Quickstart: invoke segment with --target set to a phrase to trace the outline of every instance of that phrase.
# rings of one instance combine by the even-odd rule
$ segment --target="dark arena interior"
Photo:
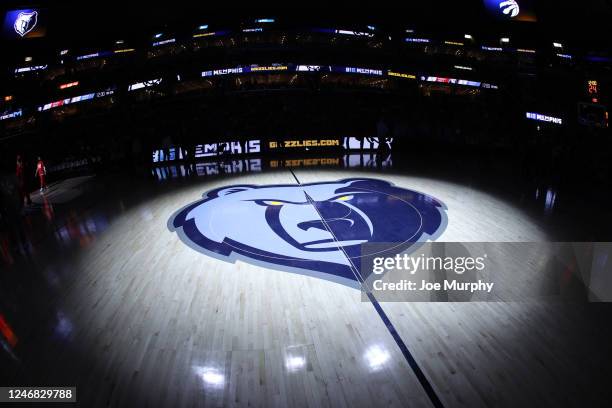
[[[609,407],[612,403],[612,137],[609,122],[612,84],[611,1],[483,0],[392,5],[345,2],[223,4],[29,1],[2,1],[0,77],[0,406],[157,407]]]

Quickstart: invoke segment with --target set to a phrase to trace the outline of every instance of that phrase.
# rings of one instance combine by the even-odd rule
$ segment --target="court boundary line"
[[[370,302],[373,306],[405,358],[420,384],[426,393],[430,401],[435,408],[445,408],[441,401],[432,385],[403,340],[397,330],[372,293],[363,285],[365,283],[361,274],[357,269],[352,260],[341,246],[337,245],[344,255],[350,264],[350,268],[361,288],[366,294]],[[304,193],[308,201],[313,207],[317,213],[321,221],[327,230],[332,236],[335,242],[339,243],[339,241],[324,218],[317,208],[312,198],[304,190]],[[292,169],[288,169],[299,186],[302,187],[302,184]]]

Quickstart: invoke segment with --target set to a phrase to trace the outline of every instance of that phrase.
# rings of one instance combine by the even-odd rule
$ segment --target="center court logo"
[[[169,229],[176,232],[182,241],[196,250],[227,262],[242,261],[270,268],[313,275],[351,285],[356,285],[355,271],[360,271],[362,243],[391,242],[398,248],[407,249],[419,242],[434,239],[442,233],[447,224],[446,207],[438,200],[426,194],[398,187],[386,181],[366,178],[354,178],[336,181],[295,185],[238,185],[220,188],[208,192],[199,200],[177,211],[168,222]]]

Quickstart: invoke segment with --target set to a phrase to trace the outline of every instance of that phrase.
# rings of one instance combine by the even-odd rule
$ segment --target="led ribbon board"
[[[338,148],[341,146],[341,142],[339,138],[331,138],[327,139],[290,139],[278,141],[269,141],[267,147],[271,150],[282,150],[318,148]]]
[[[20,108],[19,110],[12,112],[6,112],[0,115],[0,121],[14,118],[21,117],[22,115],[22,111]]]
[[[172,147],[167,150],[162,149],[158,149],[153,151],[152,156],[152,162],[156,163],[168,161],[183,160],[185,157],[185,150],[180,147],[174,148],[176,147]]]
[[[427,76],[429,77],[422,76],[421,79],[422,81],[439,83],[447,84],[460,85],[472,87],[478,87],[488,89],[498,89],[497,85],[477,81],[473,81],[461,79],[445,77]]]
[[[211,32],[199,33],[195,34],[191,37],[195,38],[198,38],[215,36],[219,36],[228,34],[231,32],[228,30],[225,30],[221,31]]]
[[[404,39],[405,42],[414,43],[429,43],[430,41],[429,39],[425,38],[417,38],[409,37]]]
[[[383,75],[383,71],[381,70],[356,67],[344,67],[344,72],[349,73],[354,73],[368,75],[372,75],[381,76]]]
[[[246,141],[238,141],[218,142],[196,145],[194,155],[195,158],[210,157],[220,155],[236,155],[257,153],[261,153],[261,144],[260,140],[248,140]]]
[[[99,98],[107,96],[114,94],[114,89],[108,89],[97,92],[90,93],[69,98],[67,98],[48,103],[44,105],[36,107],[39,112],[40,112],[49,110],[55,108],[94,99],[95,98]]]
[[[48,65],[39,65],[37,66],[32,66],[17,68],[15,70],[15,74],[21,74],[26,72],[30,72],[39,71],[47,69]]]
[[[148,88],[153,87],[158,85],[162,82],[162,78],[158,78],[156,79],[152,79],[147,81],[135,83],[128,86],[128,91],[132,91],[144,88]]]
[[[380,147],[380,139],[377,137],[343,137],[343,146],[345,150],[378,150]],[[387,145],[388,150],[392,149],[393,138],[388,138],[384,141]]]
[[[560,118],[555,117],[533,112],[526,112],[526,117],[527,119],[539,121],[552,123],[560,125],[564,124],[563,123],[562,119]]]
[[[241,74],[257,72],[266,72],[289,71],[289,65],[275,64],[274,65],[266,66],[253,65],[247,66],[239,66],[235,67],[204,71],[201,74],[202,77],[219,76],[233,74]]]
[[[155,47],[172,43],[173,43],[177,42],[175,38],[171,38],[169,39],[154,42],[153,41],[152,46]]]
[[[114,52],[110,51],[100,51],[102,52],[97,52],[78,56],[77,55],[75,59],[78,61],[90,59],[94,58],[103,57],[109,56],[114,54]]]
[[[336,29],[335,32],[337,34],[348,35],[362,37],[374,37],[374,34],[367,32],[360,31],[348,30]]]
[[[416,79],[416,75],[412,74],[388,70],[367,68],[363,67],[356,67],[321,65],[315,65],[273,64],[268,66],[251,65],[239,66],[202,71],[200,77],[208,77],[238,74],[265,72],[327,72],[343,74],[356,74],[374,76],[384,76],[407,79]],[[487,86],[483,83],[474,81],[452,79],[449,83],[457,83],[461,85],[473,86],[477,87],[482,85],[483,87],[498,88],[492,85]],[[425,78],[438,78],[436,77],[421,77],[422,80],[428,80]]]
[[[403,73],[399,72],[396,72],[389,70],[388,69],[387,74],[388,76],[401,78],[410,79],[416,79],[416,76],[412,74]]]

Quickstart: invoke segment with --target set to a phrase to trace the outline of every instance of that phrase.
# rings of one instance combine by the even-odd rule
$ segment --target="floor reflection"
[[[225,377],[218,369],[214,367],[204,366],[194,366],[193,370],[196,375],[201,381],[204,388],[212,388],[214,389],[223,388],[225,384]]]
[[[390,355],[388,351],[379,345],[373,345],[367,349],[364,355],[364,359],[368,366],[371,371],[377,371],[383,368],[389,359]]]
[[[77,261],[94,248],[107,246],[102,233],[122,223],[116,221],[124,212],[135,211],[134,224],[123,228],[135,228],[156,218],[155,207],[147,206],[148,201],[190,182],[198,186],[203,177],[211,178],[294,168],[339,170],[339,178],[343,169],[365,170],[363,175],[376,174],[367,170],[413,173],[433,171],[431,163],[406,168],[414,162],[370,153],[338,156],[266,159],[256,158],[229,160],[209,160],[197,163],[180,163],[154,167],[146,179],[132,179],[124,174],[64,180],[51,186],[44,194],[32,194],[35,204],[0,227],[0,364],[5,363],[4,378],[36,378],[35,369],[42,369],[50,379],[64,367],[49,368],[45,365],[47,350],[61,350],[69,364],[86,366],[91,363],[89,355],[102,356],[110,345],[120,349],[140,349],[143,338],[125,336],[121,343],[101,325],[89,327],[83,316],[92,313],[93,307],[84,310],[67,307],[61,294],[70,290],[77,292],[83,288],[75,283],[80,275],[87,276],[86,283],[92,287],[108,287],[111,293],[121,279],[129,279],[118,273],[116,281],[99,282],[100,276],[90,273],[87,265],[74,266]],[[490,184],[505,187],[504,193],[518,201],[523,193],[525,200],[521,208],[534,207],[542,222],[556,214],[567,196],[563,189],[547,180],[516,185],[506,184],[497,179]],[[233,374],[247,368],[230,369],[233,363],[221,352],[221,358],[210,361],[206,359],[177,363],[174,370],[184,373],[201,388],[215,395],[222,394],[232,381]],[[276,350],[273,359],[279,372],[288,373],[295,379],[320,364],[306,346],[296,346]],[[354,357],[355,364],[378,375],[395,362],[393,350],[376,341],[368,340]],[[479,169],[471,174],[460,174],[464,195],[487,184],[487,170]],[[133,287],[123,282],[130,290],[116,296],[108,295],[109,302],[98,307],[112,309],[107,314],[114,316],[113,307],[131,298]],[[155,299],[141,299],[137,293],[127,307],[131,311],[140,307],[148,310],[155,305]],[[78,339],[84,332],[99,339],[89,350],[79,349]],[[597,279],[607,279],[610,263],[602,256],[598,258]],[[100,358],[100,363],[110,374],[120,371],[121,363],[119,356],[117,362]],[[28,360],[28,372],[17,373],[16,368],[21,360]],[[154,319],[144,313],[143,321],[153,326]],[[446,175],[457,176],[451,168]],[[178,343],[166,347],[179,348]],[[90,301],[97,307],[97,298]],[[150,332],[160,332],[156,326]],[[579,222],[576,229],[585,227]]]
[[[337,156],[277,159],[263,158],[235,159],[222,159],[193,163],[179,163],[167,165],[157,165],[151,169],[152,176],[158,181],[181,178],[225,175],[251,173],[257,173],[267,170],[286,168],[316,168],[363,169],[377,169],[384,170],[393,168],[392,154],[380,154],[371,152],[369,153],[356,153]]]
[[[306,365],[306,361],[304,357],[298,356],[290,356],[286,358],[285,366],[288,372],[294,372],[302,370],[305,366]]]

